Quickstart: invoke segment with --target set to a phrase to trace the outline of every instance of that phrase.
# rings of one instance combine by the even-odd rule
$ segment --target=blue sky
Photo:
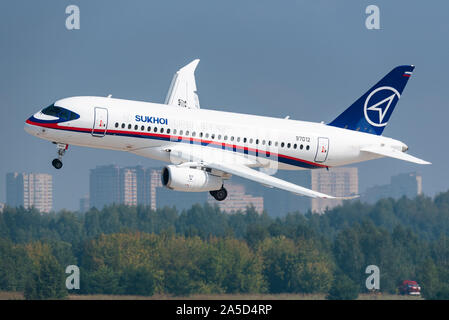
[[[28,135],[23,129],[25,119],[39,109],[63,97],[82,95],[96,95],[148,101],[163,102],[174,71],[196,58],[201,58],[196,74],[201,107],[279,117],[289,115],[293,119],[329,122],[333,119],[396,65],[414,64],[416,68],[383,134],[404,141],[410,148],[410,153],[432,162],[432,166],[419,166],[392,159],[375,160],[358,165],[361,191],[371,185],[388,183],[391,175],[404,172],[417,171],[423,174],[424,193],[431,195],[448,189],[449,173],[446,167],[449,151],[447,147],[448,97],[449,37],[449,2],[441,1],[308,1],[96,1],[22,1],[2,0],[0,4],[0,107],[3,115],[0,119],[0,201],[5,201],[5,173],[12,171],[47,172],[54,174],[54,190],[55,208],[77,209],[80,197],[88,193],[88,169],[103,164],[161,166],[161,163],[125,153],[72,147],[64,158],[64,168],[57,172],[50,165],[57,152],[52,144]],[[80,7],[81,29],[70,31],[65,28],[65,8],[72,3]],[[380,9],[380,30],[366,30],[365,25],[365,7],[375,3]]]

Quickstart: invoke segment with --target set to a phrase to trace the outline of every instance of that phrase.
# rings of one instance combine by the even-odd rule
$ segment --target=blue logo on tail
[[[414,66],[400,66],[395,68],[340,115],[333,121],[329,125],[347,129],[381,135],[397,103],[408,80],[412,73]]]

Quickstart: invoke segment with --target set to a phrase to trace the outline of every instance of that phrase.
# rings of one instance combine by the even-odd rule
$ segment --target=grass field
[[[68,300],[325,300],[325,294],[220,294],[212,295],[208,295],[194,295],[183,297],[176,297],[165,295],[141,296],[111,295],[69,295]],[[424,300],[420,297],[386,294],[360,294],[357,300]],[[23,300],[24,298],[22,292],[0,292],[0,300]]]

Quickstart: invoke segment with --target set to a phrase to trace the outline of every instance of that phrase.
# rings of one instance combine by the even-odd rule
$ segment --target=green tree
[[[65,275],[64,270],[60,265],[54,256],[46,254],[40,256],[37,264],[30,274],[25,287],[24,295],[25,299],[30,300],[53,299],[61,299],[67,297],[67,291],[65,287]]]
[[[353,282],[353,280],[344,274],[339,271],[335,277],[332,285],[325,299],[332,300],[354,300],[358,298],[359,291],[358,290],[358,285]]]
[[[129,268],[125,269],[121,275],[119,285],[123,294],[131,295],[135,295],[150,296],[154,294],[155,288],[155,280],[151,270],[144,267],[139,267],[135,268]]]

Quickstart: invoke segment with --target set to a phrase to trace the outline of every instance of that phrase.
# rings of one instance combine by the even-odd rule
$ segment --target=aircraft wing
[[[167,146],[165,150],[170,150],[172,163],[184,163],[190,165],[196,165],[200,166],[228,174],[234,175],[263,184],[268,187],[273,187],[285,190],[297,194],[314,198],[335,199],[351,199],[359,197],[358,195],[345,197],[335,197],[312,190],[275,177],[249,167],[251,166],[257,166],[257,163],[234,153],[226,153],[219,150],[211,151],[201,147],[192,145],[181,146]]]
[[[314,198],[333,199],[351,199],[356,198],[359,196],[340,197],[336,197],[325,194],[309,189],[300,186],[278,178],[271,176],[259,171],[250,168],[245,166],[239,165],[228,165],[225,163],[206,163],[205,166],[213,169],[218,170],[238,176],[260,183],[267,186],[271,186],[297,194]]]
[[[420,164],[431,164],[430,162],[426,161],[397,150],[390,147],[372,146],[368,146],[370,147],[365,147],[361,149],[361,151],[366,152],[372,153],[378,155],[384,156],[415,163]]]
[[[198,99],[196,83],[194,73],[197,66],[200,60],[196,59],[191,62],[187,65],[177,71],[174,76],[171,83],[165,102],[165,104],[178,107],[182,107],[192,109],[200,109],[199,99]]]

